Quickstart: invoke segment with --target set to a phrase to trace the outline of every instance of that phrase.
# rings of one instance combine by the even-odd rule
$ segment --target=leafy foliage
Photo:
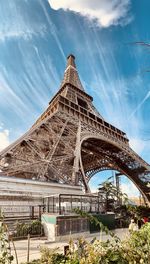
[[[28,235],[28,234],[33,235],[41,235],[43,231],[43,227],[42,226],[41,221],[37,220],[33,220],[32,222],[28,224],[23,223],[19,223],[18,221],[16,228],[16,231],[14,235],[14,237],[24,237]]]
[[[0,263],[3,264],[11,264],[13,260],[13,256],[11,254],[9,242],[9,240],[7,226],[4,222],[3,220],[3,216],[0,211]]]
[[[150,224],[145,224],[141,229],[141,230],[133,232],[132,234],[123,241],[121,241],[114,236],[110,241],[109,239],[105,242],[99,241],[101,240],[93,239],[90,243],[83,238],[78,239],[75,245],[74,241],[70,241],[70,250],[67,257],[62,255],[63,254],[56,253],[57,248],[53,250],[44,248],[42,250],[42,255],[40,260],[31,262],[30,264],[64,264],[62,263],[69,264],[143,264],[150,264]]]
[[[127,211],[131,213],[129,214],[136,216],[137,218],[141,218],[145,216],[148,217],[150,214],[150,208],[147,206],[140,206],[128,205],[127,207]]]
[[[132,233],[129,239],[122,242],[122,250],[123,248],[122,254],[124,258],[129,262],[126,263],[138,263],[149,264],[150,262],[150,223],[147,223],[143,225],[143,226],[139,231],[133,232]]]
[[[39,260],[34,260],[28,263],[29,264],[59,264],[68,263],[65,261],[69,260],[69,257],[68,256],[64,256],[64,255],[57,252],[58,248],[50,249],[45,247],[41,247],[41,259]]]
[[[110,177],[104,182],[99,185],[100,187],[98,188],[99,192],[99,195],[105,196],[106,209],[107,211],[111,210],[115,211],[116,208],[122,204],[120,203],[127,204],[128,204],[129,200],[127,194],[124,193],[118,188],[110,181],[109,180],[113,177]]]
[[[98,225],[104,232],[111,237],[104,242],[100,240],[94,239],[91,242],[87,241],[83,238],[79,238],[75,244],[73,240],[70,241],[69,251],[67,256],[57,253],[57,249],[51,250],[53,249],[44,248],[41,250],[42,256],[41,254],[41,259],[36,262],[32,262],[29,264],[64,264],[62,263],[69,264],[150,264],[150,223],[144,224],[140,230],[131,232],[132,233],[122,241],[112,232],[100,222],[99,223],[98,219],[91,215],[76,209],[76,213],[80,214],[83,217],[88,217],[90,221],[96,222],[94,223]]]
[[[49,249],[45,247],[41,248],[41,263],[52,264],[56,264],[65,263],[65,261],[69,258],[67,257],[62,254],[57,253],[58,248],[53,249]]]

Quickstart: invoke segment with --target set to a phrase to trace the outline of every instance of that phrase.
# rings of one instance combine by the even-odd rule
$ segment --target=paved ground
[[[36,238],[30,240],[30,261],[36,259],[38,259],[40,256],[40,248],[41,246],[45,246],[49,248],[58,248],[59,246],[59,252],[63,252],[64,250],[64,246],[68,244],[66,241],[62,242],[48,242],[47,240],[40,238],[42,239]],[[26,240],[22,240],[18,241],[14,241],[17,252],[19,264],[20,264],[27,261],[27,249],[28,241]],[[124,239],[125,237],[128,233],[128,229],[116,229],[115,232],[120,238],[120,239]],[[87,237],[85,238],[88,240],[92,240],[93,237],[97,237],[99,240],[100,234],[98,233],[93,233],[95,234],[91,234]],[[107,235],[103,234],[102,236],[102,240],[105,241],[108,237]],[[14,251],[12,245],[11,246],[12,250],[12,254],[14,255]],[[17,264],[16,260],[15,258],[13,264]]]

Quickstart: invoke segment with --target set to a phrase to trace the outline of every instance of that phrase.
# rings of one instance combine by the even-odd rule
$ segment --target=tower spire
[[[75,61],[75,56],[71,54],[67,57],[67,67],[70,66],[74,67],[75,68],[76,68]]]
[[[66,69],[64,73],[64,77],[62,82],[61,84],[61,88],[67,84],[70,84],[79,89],[83,91],[84,91],[84,89],[81,83],[76,67],[75,60],[75,56],[72,54],[70,54],[67,58],[67,64]]]

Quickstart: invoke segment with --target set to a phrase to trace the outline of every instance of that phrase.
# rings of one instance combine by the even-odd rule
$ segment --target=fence
[[[89,220],[85,218],[83,218],[76,216],[71,216],[69,217],[57,218],[56,232],[56,236],[70,235],[76,233],[86,232],[89,231]]]
[[[58,194],[60,195],[50,196],[45,198],[44,201],[45,207],[46,212],[55,214],[64,215],[68,215],[72,214],[75,208],[78,208],[85,212],[96,213],[101,213],[105,211],[105,203],[101,198],[100,196],[94,195],[78,195],[62,194]]]
[[[3,205],[0,209],[4,221],[8,228],[10,236],[11,236],[16,239],[19,238],[27,238],[27,237],[29,233],[31,237],[42,236],[44,234],[42,225],[41,224],[41,216],[45,209],[45,206],[41,205],[37,206],[21,205],[22,206],[16,205],[10,205],[12,206],[7,205]]]
[[[2,205],[1,207],[0,205],[0,210],[4,216],[5,220],[10,219],[41,219],[41,215],[45,210],[45,206],[43,205],[34,206],[26,205],[7,205]]]

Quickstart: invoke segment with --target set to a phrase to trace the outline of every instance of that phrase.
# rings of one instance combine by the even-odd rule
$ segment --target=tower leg
[[[78,129],[76,138],[76,142],[74,154],[74,160],[73,169],[72,178],[72,182],[76,184],[74,185],[78,184],[79,178],[79,170],[80,154],[80,143],[81,127],[81,122],[79,121]]]

